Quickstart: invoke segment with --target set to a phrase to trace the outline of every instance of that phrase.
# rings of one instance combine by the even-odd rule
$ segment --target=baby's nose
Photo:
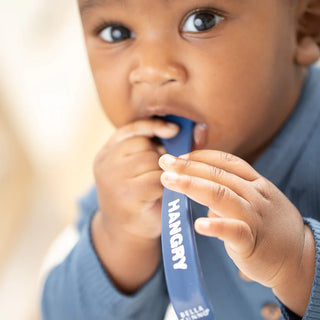
[[[187,76],[187,72],[185,67],[179,62],[177,57],[175,57],[167,50],[162,49],[155,47],[148,47],[139,52],[136,59],[136,65],[131,71],[129,80],[132,85],[143,84],[148,84],[154,86],[161,86],[169,84],[185,83]]]
[[[132,71],[130,75],[130,84],[148,84],[153,85],[160,86],[171,83],[181,82],[183,77],[177,69],[171,68],[161,68],[149,65],[150,66],[146,66],[140,67]]]

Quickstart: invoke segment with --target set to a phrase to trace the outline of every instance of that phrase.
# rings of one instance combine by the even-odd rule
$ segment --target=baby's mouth
[[[204,148],[207,141],[208,129],[207,124],[202,122],[197,122],[190,119],[191,120],[194,122],[193,132],[193,136],[192,151],[199,150]],[[153,118],[164,118],[165,116],[154,115]]]

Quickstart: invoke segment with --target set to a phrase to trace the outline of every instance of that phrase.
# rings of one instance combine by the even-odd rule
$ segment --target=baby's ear
[[[320,57],[320,0],[302,0],[300,2],[301,8],[298,21],[298,43],[296,53],[296,62],[300,65],[307,66],[317,61]]]

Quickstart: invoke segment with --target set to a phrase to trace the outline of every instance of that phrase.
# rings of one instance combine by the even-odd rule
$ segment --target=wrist
[[[159,239],[147,239],[124,231],[112,226],[108,228],[101,222],[101,214],[99,211],[93,218],[91,226],[92,239],[94,247],[106,271],[111,279],[119,290],[125,293],[133,293],[153,275],[159,265],[160,259],[160,243]]]
[[[311,293],[315,271],[315,256],[316,254],[314,237],[310,228],[306,225],[304,225],[304,242],[302,254],[299,259],[299,261],[287,267],[283,281],[272,289],[277,298],[289,309],[299,316],[303,317],[307,308]]]
[[[132,230],[135,228],[130,228],[130,226],[126,226],[106,220],[102,212],[98,211],[93,218],[91,227],[92,233],[98,234],[101,239],[104,239],[104,242],[111,243],[115,246],[120,248],[122,247],[127,248],[131,247],[137,250],[149,250],[159,246],[159,237],[151,237],[145,236],[142,232],[141,234],[136,230]]]

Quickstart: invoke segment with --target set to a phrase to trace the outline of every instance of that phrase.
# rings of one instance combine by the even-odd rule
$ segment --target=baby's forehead
[[[82,7],[83,6],[89,6],[102,5],[106,4],[111,1],[109,0],[77,0],[78,5]],[[125,1],[123,0],[111,0],[115,2],[117,2],[115,1],[121,2]]]
[[[118,4],[120,5],[131,2],[134,2],[134,0],[130,1],[126,0],[77,0],[78,4],[81,6],[88,6],[105,5],[103,6],[114,4]],[[176,1],[174,0],[148,0],[151,1],[156,1],[165,2]]]
[[[126,0],[77,0],[78,5],[81,13],[86,11],[92,9],[99,7],[105,7],[113,5],[124,7],[125,5],[131,3],[135,3],[133,2],[137,0],[130,1]],[[148,0],[151,1],[162,1],[166,2],[171,1],[173,0]]]
[[[169,7],[173,5],[179,5],[177,6],[186,5],[199,6],[204,7],[204,2],[206,3],[205,7],[215,7],[220,5],[243,6],[254,6],[255,0],[209,0],[205,1],[197,0],[77,0],[81,12],[83,12],[96,7],[118,6],[122,7],[139,5],[154,4],[165,5]],[[284,3],[290,4],[291,7],[297,0],[277,0]],[[266,3],[271,0],[259,0],[260,4]]]
[[[133,4],[138,1],[136,0],[77,0],[78,3],[80,7],[86,7],[99,6],[116,5]],[[181,1],[187,2],[191,2],[196,5],[198,4],[197,1],[193,0],[146,0],[147,2],[162,3],[167,4],[174,3],[178,3]],[[241,1],[248,1],[246,0],[217,0],[219,1],[214,0],[212,4],[217,4],[217,2],[222,1],[226,1],[231,2],[236,1],[234,2]]]

